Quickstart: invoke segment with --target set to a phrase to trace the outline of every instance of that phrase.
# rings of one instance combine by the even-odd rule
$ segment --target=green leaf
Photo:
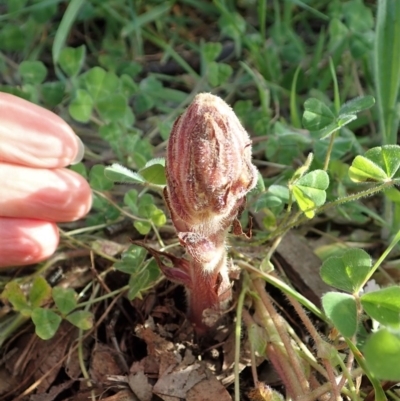
[[[267,335],[265,329],[254,323],[252,323],[248,328],[248,334],[251,346],[254,351],[260,355],[264,355],[266,351],[266,348],[268,344]]]
[[[52,338],[56,332],[62,320],[60,316],[51,310],[38,307],[33,310],[31,317],[33,322],[35,326],[35,331],[38,337],[44,340]]]
[[[398,189],[391,187],[393,188],[389,188],[384,191],[385,196],[393,202],[398,203],[400,203],[400,192]]]
[[[47,69],[42,61],[24,61],[19,65],[18,70],[25,84],[30,84],[34,85],[42,83],[45,79],[47,75]]]
[[[93,323],[94,317],[92,313],[88,311],[80,310],[72,313],[66,317],[66,321],[67,320],[72,324],[77,327],[83,330],[87,330],[92,328],[93,327]]]
[[[91,69],[82,76],[83,82],[88,92],[92,97],[96,104],[101,99],[105,100],[111,95],[116,95],[116,92],[119,87],[119,79],[114,73],[108,72],[101,68],[96,66]]]
[[[398,329],[400,328],[400,286],[393,286],[361,295],[361,304],[367,314],[372,318],[382,324],[387,326],[391,326]]]
[[[86,54],[86,48],[84,44],[76,48],[68,47],[63,48],[60,54],[58,62],[61,68],[69,77],[73,77],[77,75],[80,71],[82,67],[85,60]]]
[[[362,288],[367,277],[371,270],[371,258],[368,253],[361,249],[349,249],[339,257],[330,257],[322,264],[320,273],[324,282],[333,287],[354,294],[359,292]]]
[[[94,189],[102,191],[112,189],[114,185],[112,181],[110,179],[105,176],[105,167],[102,165],[94,165],[91,169],[89,175],[89,180],[90,186]]]
[[[87,179],[88,176],[86,167],[84,163],[83,162],[79,162],[79,163],[73,165],[68,168],[73,171],[74,171],[79,174],[86,179]]]
[[[135,221],[134,224],[134,226],[138,232],[142,235],[146,235],[150,232],[151,228],[151,224],[147,222],[139,221]]]
[[[139,275],[132,275],[129,282],[129,288],[127,296],[129,300],[132,300],[140,295],[140,292],[146,289],[150,276],[150,274],[148,270],[147,269],[142,271]]]
[[[307,99],[304,105],[305,110],[303,114],[303,124],[305,128],[311,131],[318,131],[326,127],[335,121],[335,117],[331,110],[323,103],[319,100],[315,98]]]
[[[327,292],[322,298],[322,303],[325,313],[342,335],[346,337],[351,337],[357,332],[357,308],[355,299],[352,295],[336,292]]]
[[[374,23],[374,19],[372,11],[362,0],[352,0],[343,3],[343,14],[345,18],[347,24],[352,31],[363,33],[373,28]],[[362,14],[363,18],[359,18]]]
[[[154,208],[150,215],[150,218],[153,223],[158,227],[161,227],[165,225],[167,220],[166,217],[166,216],[162,210],[154,206]]]
[[[138,212],[138,193],[136,190],[132,189],[125,193],[124,198],[124,204],[128,206],[134,214],[137,214]]]
[[[396,145],[386,145],[381,147],[376,147],[369,150],[362,156],[357,156],[354,160],[349,170],[349,175],[352,180],[356,182],[374,181],[381,182],[385,182],[390,180],[394,177],[398,175],[400,164],[400,146]]]
[[[315,203],[302,192],[300,188],[294,187],[293,190],[293,194],[301,210],[305,212],[306,217],[310,218],[310,219],[314,217],[315,213],[313,209],[316,207]]]
[[[140,197],[139,202],[139,208],[144,211],[141,213],[145,213],[141,216],[149,217],[155,202],[154,203],[154,198],[151,194],[147,193],[146,193]]]
[[[74,119],[79,122],[85,123],[89,121],[92,114],[93,106],[93,99],[87,91],[82,89],[78,89],[73,100],[70,104],[68,109],[70,116]]]
[[[314,170],[304,175],[293,183],[293,194],[301,210],[305,212],[305,214],[309,219],[315,216],[315,210],[310,210],[315,208],[324,204],[326,199],[326,190],[329,185],[329,178],[327,173],[322,170]]]
[[[29,316],[30,310],[30,306],[27,301],[26,297],[24,293],[16,281],[11,281],[6,284],[3,292],[1,297],[4,298],[10,302],[16,311],[21,312],[25,311],[24,315]]]
[[[340,126],[339,126],[337,121],[335,120],[334,122],[328,125],[324,128],[322,130],[318,131],[318,138],[322,140],[328,137],[340,129]]]
[[[125,167],[115,163],[115,164],[105,168],[104,173],[107,178],[114,182],[133,183],[144,183],[145,179],[141,175],[137,173],[132,171]]]
[[[344,115],[340,115],[337,119],[336,122],[339,128],[341,128],[348,124],[352,121],[358,118],[357,117],[357,116],[353,114],[346,114],[348,115],[342,114]]]
[[[256,202],[254,206],[254,211],[259,211],[266,208],[275,208],[280,206],[283,204],[282,199],[276,196],[269,193],[264,193],[258,197]]]
[[[211,86],[216,87],[221,85],[227,81],[232,74],[233,70],[231,66],[227,64],[223,63],[219,63],[212,61],[207,66],[207,77],[209,82]]]
[[[400,379],[400,366],[399,362],[400,358],[400,339],[398,333],[392,333],[388,330],[384,328],[375,333],[367,340],[363,350],[364,355],[367,366],[371,372],[377,379],[384,380],[394,381],[398,382]]]
[[[116,122],[124,118],[128,107],[127,104],[127,99],[121,94],[117,93],[113,93],[105,97],[103,97],[97,101],[96,106],[97,110],[102,118],[103,119],[108,122]]]
[[[13,52],[22,51],[25,47],[26,43],[26,39],[24,33],[21,28],[14,23],[9,23],[3,25],[0,30],[0,50],[3,50],[7,52]]]
[[[133,274],[138,272],[142,266],[148,252],[142,247],[136,245],[132,245],[128,250],[128,251],[123,254],[121,261],[115,263],[114,268],[125,273],[129,274]]]
[[[388,179],[387,174],[377,165],[373,162],[367,158],[359,155],[353,160],[352,164],[349,169],[349,176],[353,182],[358,182],[375,181],[379,182],[383,182]]]
[[[147,282],[147,288],[149,288],[153,287],[153,283],[160,277],[161,273],[160,269],[157,263],[153,257],[147,265],[145,270],[149,272],[149,278]]]
[[[51,2],[47,2],[48,4],[49,5],[45,6],[46,2],[43,2],[39,0],[35,0],[36,5],[37,4],[42,6],[41,7],[36,9],[31,9],[31,15],[34,20],[39,24],[44,24],[51,20],[53,20],[52,19],[56,13],[58,8],[57,6],[57,2],[53,1]]]
[[[349,101],[342,105],[339,111],[339,117],[343,115],[346,115],[355,114],[359,112],[370,108],[375,104],[375,100],[373,96],[367,95],[369,96],[364,96],[355,98]]]
[[[339,160],[351,150],[353,145],[353,140],[350,138],[345,138],[339,135],[335,140],[331,155],[331,160]],[[314,150],[315,159],[322,163],[325,159],[329,146],[330,141],[318,140],[314,142],[313,152]]]
[[[41,85],[40,88],[43,100],[48,106],[52,107],[56,106],[61,103],[64,97],[65,91],[65,83],[57,81],[55,82],[46,82]]]
[[[47,282],[42,276],[36,276],[33,282],[31,289],[29,293],[29,300],[32,308],[38,307],[42,305],[48,301],[51,297],[51,286]]]
[[[162,165],[160,161],[164,159],[155,159],[146,163],[145,167],[139,170],[139,174],[148,182],[152,184],[159,185],[166,185],[165,162],[164,160]]]
[[[289,200],[289,191],[287,187],[282,185],[272,184],[274,185],[269,186],[268,189],[268,193],[277,197],[283,201],[281,202],[287,203]]]
[[[66,315],[76,308],[77,302],[77,293],[71,288],[54,287],[52,290],[53,299],[58,309],[62,315]]]
[[[121,88],[121,93],[127,98],[128,98],[137,93],[138,89],[138,86],[130,76],[126,74],[122,74],[120,78]]]
[[[209,42],[204,44],[201,48],[201,52],[204,60],[206,64],[211,62],[215,60],[218,57],[222,50],[222,44],[218,42]]]
[[[134,106],[136,114],[141,114],[153,108],[155,104],[155,100],[151,96],[144,93],[140,93],[136,96]]]
[[[17,13],[23,10],[28,0],[9,0],[7,1],[6,2],[6,6],[9,14],[10,13]]]

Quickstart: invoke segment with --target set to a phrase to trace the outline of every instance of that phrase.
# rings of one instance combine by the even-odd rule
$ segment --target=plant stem
[[[291,287],[276,277],[271,273],[265,273],[255,268],[249,264],[243,261],[238,261],[237,264],[240,265],[250,272],[260,276],[264,280],[275,287],[282,291],[283,293],[291,295],[295,299],[313,313],[319,318],[329,324],[329,321],[323,312],[314,304],[309,300],[300,294]]]
[[[400,230],[395,236],[390,244],[375,263],[371,270],[369,272],[364,281],[362,286],[364,286],[370,279],[375,272],[386,258],[391,251],[400,240]]]
[[[265,290],[265,285],[263,279],[255,278],[252,283],[269,315],[282,342],[296,377],[296,381],[292,383],[297,395],[304,394],[309,391],[309,384],[304,374],[304,370],[300,364],[298,356],[293,349],[290,338],[285,328],[281,317],[277,313]],[[277,352],[277,349],[274,347]]]
[[[236,313],[235,336],[235,356],[234,377],[235,401],[240,401],[240,384],[239,380],[240,348],[241,330],[242,318],[242,314],[244,302],[245,297],[248,290],[247,282],[246,277],[243,281],[243,286],[239,295]]]
[[[325,343],[312,323],[297,300],[289,296],[288,298],[302,322],[313,339],[317,348],[319,354],[321,354],[321,348],[326,348],[328,345],[331,349],[331,346]],[[340,389],[337,385],[333,369],[333,365],[328,353],[328,359],[325,355],[321,355],[330,383],[331,382],[333,394],[336,400],[340,400]]]
[[[370,372],[365,363],[364,357],[358,349],[356,345],[349,339],[345,338],[346,342],[353,354],[357,362],[370,381],[374,388],[375,392],[375,401],[387,401],[387,398],[379,380],[376,379]]]
[[[355,193],[351,195],[341,198],[331,202],[327,203],[320,207],[315,207],[305,211],[315,211],[315,215],[321,213],[327,210],[345,203],[361,199],[361,198],[371,196],[384,190],[398,183],[400,179],[394,179],[396,180],[386,181],[379,185],[360,192]],[[280,235],[284,232],[304,222],[309,220],[309,217],[304,216],[294,221],[292,219],[283,227],[278,228],[275,232],[272,233],[273,238],[274,238]]]
[[[330,158],[332,151],[337,130],[330,135],[330,142],[327,151],[324,163],[323,171],[327,171],[329,166]]]

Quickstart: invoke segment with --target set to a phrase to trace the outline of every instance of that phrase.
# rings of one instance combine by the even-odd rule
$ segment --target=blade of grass
[[[301,69],[301,66],[299,65],[296,70],[293,79],[291,88],[290,99],[290,108],[291,122],[294,128],[301,128],[302,126],[301,120],[296,100],[296,91],[298,76]]]
[[[376,34],[374,50],[374,62],[375,84],[379,114],[379,121],[383,144],[397,144],[397,133],[399,122],[399,118],[395,110],[400,86],[400,2],[397,0],[380,0],[378,3],[378,11],[376,23]]]
[[[379,118],[379,126],[382,139],[382,144],[397,144],[397,133],[399,125],[399,116],[396,110],[396,106],[400,84],[400,1],[396,0],[380,0],[378,3],[378,10],[376,22],[376,34],[374,48],[374,67],[375,85]],[[384,204],[384,218],[391,226],[391,231],[383,230],[382,234],[383,238],[388,238],[390,234],[399,230],[400,226],[400,222],[394,219],[400,213],[394,212],[394,208],[399,208],[391,201],[385,197]]]
[[[286,0],[288,1],[296,5],[297,5],[305,10],[326,21],[329,21],[330,17],[314,8],[310,6],[304,2],[299,0]]]
[[[43,0],[41,2],[26,6],[15,12],[0,15],[0,21],[9,19],[10,18],[14,18],[22,14],[30,13],[47,7],[51,5],[60,3],[64,0]]]
[[[196,72],[174,49],[173,47],[166,42],[147,30],[143,30],[142,33],[143,37],[150,41],[157,46],[166,52],[191,76],[196,79],[196,81],[200,79],[199,75]]]
[[[240,62],[241,65],[245,70],[253,79],[257,87],[259,94],[261,106],[265,114],[268,115],[270,111],[270,95],[269,97],[270,92],[266,81],[262,75],[255,71],[248,65],[244,62]]]
[[[54,65],[56,66],[58,62],[61,51],[64,46],[68,36],[71,28],[81,8],[85,3],[85,1],[79,0],[72,0],[69,4],[65,12],[55,35],[55,36],[52,48],[52,56]]]
[[[341,102],[340,98],[338,82],[335,69],[335,66],[331,57],[329,60],[329,65],[332,77],[334,88],[334,99],[335,113],[338,114],[340,109]]]
[[[124,38],[131,34],[133,31],[137,31],[139,29],[143,26],[156,20],[160,18],[169,11],[172,5],[166,1],[165,3],[159,6],[156,6],[152,8],[147,12],[137,16],[133,21],[125,26],[124,27],[121,32],[121,36]]]
[[[266,38],[266,27],[267,9],[266,0],[259,0],[258,3],[258,9],[259,25],[260,33],[262,38]]]
[[[315,86],[315,84],[319,71],[319,64],[323,58],[324,44],[325,46],[326,33],[324,28],[322,28],[318,36],[318,39],[316,44],[313,50],[313,55],[310,68],[310,78],[309,80],[310,84],[310,88],[311,87]]]
[[[334,64],[332,58],[330,58],[329,61],[330,72],[331,72],[334,88],[334,102],[335,112],[337,115],[340,109],[340,99],[338,83]],[[324,164],[324,170],[327,171],[329,164],[330,158],[332,151],[337,131],[335,131],[330,137],[330,142],[328,147],[326,156]]]

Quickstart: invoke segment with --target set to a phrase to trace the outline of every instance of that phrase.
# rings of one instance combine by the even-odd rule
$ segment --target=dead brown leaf
[[[90,375],[92,379],[96,382],[100,384],[105,382],[107,376],[112,375],[122,375],[123,373],[122,369],[119,367],[116,352],[115,350],[107,345],[101,343],[97,343],[92,352],[92,356],[90,370]]]
[[[210,378],[203,380],[192,387],[187,393],[185,400],[188,401],[207,401],[211,400],[226,401],[232,401],[232,399],[228,392],[225,388],[214,376],[210,376]]]
[[[140,401],[151,401],[153,395],[152,388],[153,388],[142,369],[135,374],[130,374],[128,377],[128,383],[131,389],[136,396]]]
[[[206,377],[204,369],[198,362],[189,366],[179,366],[167,372],[159,379],[154,387],[153,392],[166,401],[170,398],[178,400],[182,398],[186,400],[187,392],[194,386]]]
[[[65,390],[72,386],[74,382],[74,380],[70,380],[68,381],[63,383],[59,385],[53,386],[51,388],[49,392],[48,393],[44,393],[33,395],[30,396],[29,400],[32,401],[54,401],[57,396]]]

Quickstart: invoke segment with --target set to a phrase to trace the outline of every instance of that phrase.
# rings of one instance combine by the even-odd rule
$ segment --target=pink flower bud
[[[166,161],[167,187],[167,196],[174,224],[177,230],[181,232],[194,232],[207,236],[230,226],[244,200],[244,195],[255,186],[257,178],[257,171],[251,162],[251,140],[232,109],[220,98],[211,94],[204,93],[196,96],[182,116],[177,119],[172,129],[168,145]]]

